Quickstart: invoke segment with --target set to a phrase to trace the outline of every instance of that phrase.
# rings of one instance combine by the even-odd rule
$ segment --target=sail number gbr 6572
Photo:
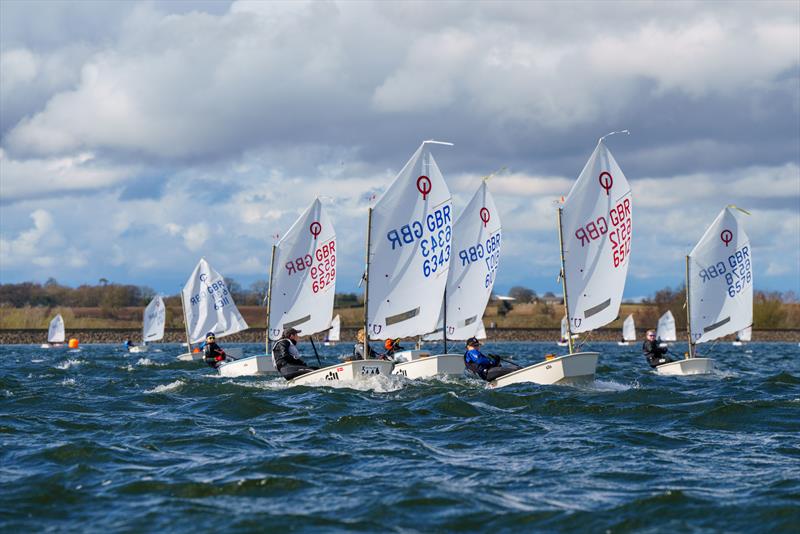
[[[312,280],[312,292],[317,293],[332,284],[335,280],[336,251],[334,238],[316,248],[313,253],[307,254],[290,261],[285,264],[288,275],[299,274],[307,270]]]
[[[632,229],[631,208],[630,196],[627,196],[616,203],[607,216],[602,215],[590,221],[575,231],[575,236],[583,247],[606,235],[611,243],[613,253],[612,258],[613,266],[618,267],[624,264],[630,253],[630,246]]]

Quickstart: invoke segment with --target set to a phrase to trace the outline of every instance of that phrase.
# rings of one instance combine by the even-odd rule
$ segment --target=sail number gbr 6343
[[[632,229],[631,208],[630,198],[626,196],[618,202],[609,212],[608,217],[602,215],[590,221],[575,231],[575,236],[583,247],[606,235],[611,243],[613,253],[612,258],[613,266],[618,267],[624,264],[630,253],[630,246]]]
[[[452,235],[450,205],[445,205],[426,216],[424,220],[414,221],[397,229],[390,230],[386,236],[393,250],[419,241],[419,252],[424,259],[422,265],[423,275],[428,278],[449,262],[451,253],[451,241]]]

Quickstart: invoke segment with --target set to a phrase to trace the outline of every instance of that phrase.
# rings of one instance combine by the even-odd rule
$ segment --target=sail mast
[[[448,351],[447,346],[447,292],[445,287],[443,303],[443,336],[444,352],[446,355]]]
[[[369,274],[371,238],[372,206],[368,210],[368,225],[366,243],[365,266],[365,277],[364,281],[365,285],[364,300],[364,339],[363,356],[364,360],[367,360],[369,355],[369,341],[368,318],[369,286]]]
[[[184,321],[186,337],[187,339],[188,352],[192,354],[192,345],[190,339],[188,321],[186,313],[185,301],[184,296],[183,288],[182,287],[180,293],[181,297],[182,309]]]
[[[270,353],[270,321],[271,299],[272,285],[275,255],[276,245],[273,244],[271,252],[270,269],[267,292],[266,313],[266,322],[267,320],[266,329],[265,352],[268,356]]]
[[[691,322],[690,299],[690,289],[689,266],[690,257],[687,254],[686,259],[686,299],[687,321],[687,336],[689,345],[689,349],[688,358],[694,358],[694,350],[692,339]]]
[[[562,209],[560,206],[558,209],[557,215],[559,234],[560,255],[561,263],[561,276],[564,298],[565,314],[567,318],[567,336],[569,349],[569,353],[573,354],[573,341],[571,331],[571,323],[569,315],[568,299],[567,290],[566,275],[565,260],[563,242],[563,228],[561,220]]]

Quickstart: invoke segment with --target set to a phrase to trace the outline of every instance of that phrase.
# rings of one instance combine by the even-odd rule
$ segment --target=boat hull
[[[143,353],[148,351],[147,346],[134,346],[129,348],[129,352],[132,353]]]
[[[177,360],[186,362],[195,361],[199,361],[203,359],[203,352],[188,352],[180,355],[176,357]]]
[[[712,373],[714,369],[714,360],[707,358],[690,358],[661,365],[655,368],[657,374],[668,376],[681,376],[707,374]]]
[[[387,360],[371,360],[360,360],[345,362],[320,369],[297,377],[289,381],[289,385],[324,385],[336,382],[349,382],[361,380],[376,376],[390,376],[395,363]]]
[[[256,376],[276,373],[277,371],[272,361],[271,356],[265,355],[256,355],[224,363],[218,369],[220,375],[226,377]]]
[[[393,374],[400,375],[410,379],[414,379],[430,377],[440,375],[458,376],[464,374],[464,355],[452,353],[433,355],[424,351],[409,351],[423,353],[415,358],[395,364]]]
[[[617,342],[617,345],[620,346],[629,346],[633,343],[629,342]]]
[[[497,388],[519,383],[530,382],[545,385],[590,382],[594,377],[596,370],[599,353],[593,352],[585,352],[565,355],[531,365],[498,378],[487,385],[491,388]]]

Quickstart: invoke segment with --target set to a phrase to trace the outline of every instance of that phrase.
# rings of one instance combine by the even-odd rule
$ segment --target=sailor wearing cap
[[[290,380],[319,368],[320,367],[309,366],[300,358],[300,354],[296,346],[298,341],[299,330],[290,327],[284,330],[280,339],[273,345],[272,354],[273,360],[278,371],[286,380]]]

